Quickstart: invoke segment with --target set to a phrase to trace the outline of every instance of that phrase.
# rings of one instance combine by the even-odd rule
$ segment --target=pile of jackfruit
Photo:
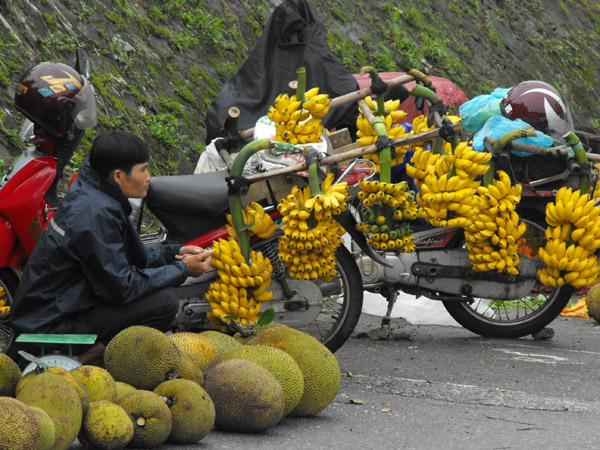
[[[164,443],[195,444],[207,437],[213,429],[246,433],[264,432],[278,424],[283,417],[311,416],[319,413],[334,399],[341,385],[340,369],[336,358],[324,345],[312,336],[280,324],[271,323],[256,327],[250,337],[233,336],[215,330],[166,334],[148,326],[132,326],[121,331],[107,344],[102,365],[83,365],[70,370],[55,366],[22,373],[19,365],[5,354],[0,354],[0,450],[68,450],[77,439],[85,448],[117,450],[127,448],[158,448]]]

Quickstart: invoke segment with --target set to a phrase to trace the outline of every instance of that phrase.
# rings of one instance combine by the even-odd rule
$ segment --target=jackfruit
[[[15,362],[8,356],[6,354],[0,353],[0,396],[14,397],[17,384],[22,374],[20,369],[16,362]]]
[[[153,448],[158,446],[167,441],[172,429],[172,415],[170,409],[162,398],[157,394],[151,391],[143,390],[137,390],[124,396],[118,403],[128,414],[133,422],[134,430],[134,434],[129,444],[130,447],[139,448]]]
[[[151,390],[163,381],[173,378],[178,374],[182,364],[180,352],[172,340],[164,333],[156,329],[145,326],[131,326],[121,331],[107,344],[104,355],[105,368],[109,371],[116,381],[121,381],[129,384],[138,389]]]
[[[82,414],[85,415],[88,409],[90,401],[87,391],[84,385],[77,380],[71,373],[62,367],[54,366],[50,366],[44,371],[47,372],[56,374],[64,378],[72,384],[79,396],[82,406]],[[34,369],[22,376],[22,377],[19,381],[16,388],[17,395],[23,387],[38,373]],[[43,371],[39,373],[45,372]]]
[[[134,428],[133,423],[128,413],[120,406],[107,400],[99,400],[91,403],[89,410],[84,418],[78,438],[87,448],[91,448],[97,450],[121,450],[125,448],[133,438],[134,432]]]
[[[44,410],[51,418],[55,427],[55,441],[53,450],[67,450],[75,440],[80,429],[82,420],[82,408],[80,399],[74,387],[64,378],[54,373],[41,373],[30,380],[21,390],[16,398],[30,406],[36,406]]]
[[[238,432],[264,432],[277,424],[283,416],[285,404],[283,388],[278,380],[267,370],[255,363],[246,360],[236,359],[231,359],[213,366],[205,372],[205,379],[204,388],[214,403],[216,416],[215,425],[219,430]]]
[[[285,416],[291,412],[298,404],[304,392],[304,381],[303,374],[295,360],[288,354],[282,350],[268,346],[240,346],[227,351],[221,352],[218,356],[214,358],[209,367],[230,359],[244,359],[258,364],[273,374],[281,384],[284,390],[285,406],[283,415]]]
[[[203,372],[198,362],[186,353],[182,352],[181,354],[182,358],[182,366],[179,375],[180,378],[192,381],[202,385],[204,380]]]
[[[49,415],[45,411],[38,407],[34,406],[30,406],[29,408],[32,412],[37,422],[40,427],[40,442],[37,450],[52,450],[54,445],[55,437],[55,427],[53,422]]]
[[[178,444],[193,444],[204,438],[213,428],[215,421],[215,409],[212,400],[204,389],[198,384],[192,381],[184,379],[174,379],[163,382],[155,388],[154,392],[163,398],[170,409],[172,414],[172,429],[167,441]]]
[[[105,369],[98,366],[90,365],[84,365],[72,369],[70,372],[86,389],[89,396],[90,403],[101,400],[107,400],[113,402],[116,397],[116,388],[115,381],[110,373]]]
[[[207,367],[210,361],[219,353],[220,349],[215,342],[199,333],[189,332],[179,332],[170,335],[171,340],[175,343],[181,352],[186,353],[195,360],[199,367],[203,370]]]
[[[588,311],[588,315],[598,322],[600,322],[600,282],[590,288],[587,294],[586,303]]]
[[[221,351],[227,350],[238,347],[242,345],[237,339],[232,336],[222,332],[215,330],[206,330],[199,333],[201,335],[207,337],[213,341],[217,345]]]
[[[126,383],[118,381],[115,382],[116,390],[116,396],[114,402],[118,403],[121,398],[125,395],[136,390],[136,388]]]
[[[329,349],[315,338],[310,335],[281,324],[272,323],[247,341],[247,345],[266,345],[281,349],[290,355],[297,363],[304,376],[304,393],[297,406],[290,412],[289,416],[310,416],[319,413],[334,399],[341,385],[341,373],[337,359]]]
[[[41,428],[33,413],[27,405],[22,402],[11,397],[3,397],[0,397],[0,450],[30,450],[39,448],[41,438],[40,433]]]

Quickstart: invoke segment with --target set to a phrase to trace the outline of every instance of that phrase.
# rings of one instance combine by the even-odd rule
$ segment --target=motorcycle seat
[[[217,217],[229,208],[227,184],[225,178],[229,175],[227,171],[218,171],[192,175],[162,176],[152,177],[146,199],[147,204],[150,210],[157,208],[163,211],[181,214],[190,214],[208,217]]]

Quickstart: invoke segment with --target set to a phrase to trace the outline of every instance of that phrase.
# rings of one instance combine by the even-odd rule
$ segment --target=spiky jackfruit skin
[[[157,447],[167,441],[172,429],[172,415],[170,409],[162,398],[157,394],[151,391],[143,390],[137,390],[124,396],[118,403],[128,414],[133,422],[134,430],[134,434],[129,444],[130,447],[147,449]]]
[[[220,350],[216,343],[207,337],[199,333],[189,332],[179,332],[170,335],[170,339],[175,343],[181,352],[186,353],[191,357],[202,370],[205,370],[210,362],[220,351]]]
[[[586,299],[586,304],[588,311],[588,315],[598,322],[600,322],[600,284],[596,284],[590,288],[587,294]]]
[[[242,345],[237,339],[232,336],[222,332],[215,330],[206,330],[199,333],[201,335],[206,337],[210,339],[218,346],[221,351],[223,351],[238,347]]]
[[[230,359],[214,366],[205,372],[205,379],[204,388],[214,403],[216,415],[215,420],[216,428],[226,431],[254,433],[264,432],[277,424],[282,419],[285,404],[283,388],[277,379],[267,370],[255,363],[246,360],[236,359]]]
[[[38,407],[34,406],[30,406],[29,408],[32,412],[37,422],[40,427],[40,442],[37,450],[52,450],[55,440],[55,427],[53,422],[49,415],[45,411]]]
[[[82,412],[84,416],[88,409],[90,401],[87,391],[84,385],[77,380],[71,373],[62,367],[55,366],[51,366],[46,369],[46,372],[56,374],[64,378],[71,383],[79,395],[82,406]],[[36,371],[30,371],[21,378],[18,383],[16,389],[17,395],[23,387],[37,374]]]
[[[242,346],[221,352],[218,356],[214,358],[209,367],[230,359],[244,359],[258,364],[273,374],[282,385],[284,392],[285,401],[284,416],[290,413],[298,404],[304,392],[304,381],[303,374],[298,365],[290,355],[283,351],[274,347],[252,345],[254,346]]]
[[[107,400],[113,402],[116,397],[116,388],[115,381],[110,373],[106,370],[98,366],[88,365],[84,365],[75,368],[70,371],[71,375],[81,383],[85,387],[88,394],[90,403],[101,400]]]
[[[310,335],[281,324],[273,323],[272,326],[266,327],[257,335],[248,340],[246,345],[265,345],[281,349],[290,355],[297,363],[304,376],[304,393],[297,406],[290,412],[289,416],[310,416],[319,413],[334,399],[341,385],[341,375],[338,361],[331,351],[319,341]]]
[[[17,399],[30,406],[36,406],[44,410],[51,418],[55,427],[55,441],[53,450],[67,450],[75,440],[80,429],[82,421],[82,408],[79,396],[71,383],[59,375],[51,373],[42,373],[32,378],[17,395]]]
[[[215,420],[215,409],[212,400],[206,391],[197,383],[184,379],[174,379],[163,382],[155,388],[154,392],[163,398],[170,409],[172,414],[172,429],[167,441],[178,444],[191,444],[196,443],[202,439],[212,430]]]
[[[138,389],[151,390],[163,381],[175,377],[181,368],[181,356],[177,347],[166,334],[156,329],[145,326],[131,326],[121,331],[107,344],[104,355],[105,366],[115,380],[127,383]]]
[[[15,397],[15,392],[17,384],[21,377],[21,371],[18,365],[8,356],[6,354],[0,353],[0,396]]]
[[[200,385],[202,385],[204,381],[203,371],[200,366],[198,362],[186,353],[181,353],[182,359],[182,365],[181,369],[179,373],[179,377],[183,379],[192,381]]]
[[[88,448],[96,450],[122,450],[127,446],[133,437],[134,433],[134,427],[130,417],[126,411],[119,405],[107,400],[99,400],[91,403],[89,410],[84,418],[79,435],[79,440]]]
[[[25,450],[38,449],[41,439],[40,430],[41,428],[33,413],[27,405],[22,402],[11,397],[0,397],[0,450]]]
[[[136,390],[136,388],[126,383],[118,381],[115,382],[116,390],[116,396],[114,402],[117,403],[119,402],[121,398],[127,394]]]

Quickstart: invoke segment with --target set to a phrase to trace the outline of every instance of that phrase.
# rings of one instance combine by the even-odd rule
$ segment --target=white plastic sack
[[[194,174],[199,174],[209,172],[219,171],[228,169],[225,163],[222,159],[217,150],[215,144],[216,138],[207,146],[205,150],[200,156],[195,169]]]
[[[391,318],[403,318],[411,324],[416,325],[433,325],[460,326],[449,314],[441,301],[432,300],[422,297],[416,298],[411,295],[399,292],[398,297],[392,310]],[[363,312],[365,313],[383,317],[386,313],[388,304],[386,299],[381,295],[368,292],[364,292]]]
[[[216,148],[215,143],[218,138],[211,142],[200,156],[193,174],[200,174],[208,172],[227,170],[227,167]],[[284,166],[262,159],[258,154],[265,152],[262,151],[251,156],[244,167],[243,175],[246,176],[269,171]],[[235,159],[238,153],[231,153],[231,158]]]
[[[264,150],[258,153],[263,160],[271,164],[276,165],[280,168],[282,167],[286,167],[306,162],[303,153],[279,154],[268,150]],[[276,124],[269,119],[268,116],[262,116],[256,123],[254,130],[254,139],[262,139],[267,138],[271,140],[274,140],[276,132]],[[326,156],[327,154],[327,142],[322,136],[321,139],[318,143],[301,144],[295,146],[301,148],[311,147]]]

